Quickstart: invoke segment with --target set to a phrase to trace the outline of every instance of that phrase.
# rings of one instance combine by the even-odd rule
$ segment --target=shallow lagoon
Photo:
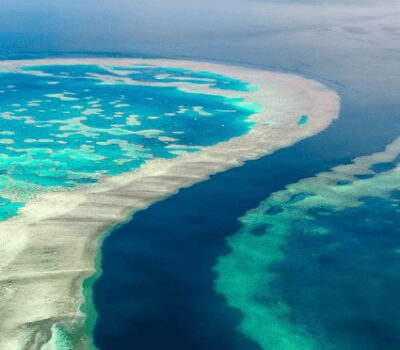
[[[123,74],[121,68],[86,65],[23,66],[20,72],[0,72],[0,190],[4,197],[0,203],[1,217],[6,218],[15,215],[25,200],[36,193],[54,188],[71,187],[95,182],[103,175],[115,175],[140,167],[149,159],[177,157],[184,152],[191,152],[245,134],[253,124],[246,119],[257,111],[257,106],[245,104],[239,99],[222,96],[186,92],[173,86],[174,83],[206,84],[212,88],[223,86],[225,90],[246,90],[252,88],[244,82],[219,75],[156,67],[128,67]],[[172,84],[168,86],[156,86],[159,82]],[[152,85],[139,84],[150,81]]]

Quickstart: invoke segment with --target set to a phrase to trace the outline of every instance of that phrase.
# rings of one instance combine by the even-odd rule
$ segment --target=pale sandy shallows
[[[105,178],[98,184],[64,192],[54,192],[43,194],[26,204],[19,216],[0,223],[0,350],[42,349],[45,343],[51,344],[52,326],[59,322],[72,322],[81,323],[84,317],[79,308],[83,301],[81,290],[82,281],[94,273],[94,262],[100,239],[114,226],[129,219],[133,213],[186,187],[206,179],[211,175],[241,165],[244,161],[260,157],[322,131],[337,117],[340,103],[337,94],[319,83],[297,76],[239,67],[196,62],[168,60],[112,59],[90,59],[64,60],[1,62],[0,68],[10,69],[25,64],[69,64],[84,63],[111,64],[121,66],[132,64],[151,64],[224,74],[250,82],[259,87],[258,91],[228,93],[232,96],[243,97],[246,101],[261,104],[264,110],[251,118],[258,123],[247,135],[203,149],[199,152],[167,160],[152,160],[140,169],[114,177]],[[228,92],[181,82],[178,87],[191,91],[224,94]],[[308,116],[308,122],[300,127],[297,123],[302,114]],[[83,341],[77,348],[84,349],[86,345]]]

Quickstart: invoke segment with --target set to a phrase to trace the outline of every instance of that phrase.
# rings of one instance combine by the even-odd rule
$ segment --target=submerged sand
[[[246,135],[173,159],[159,159],[151,160],[138,170],[112,177],[103,178],[98,184],[67,191],[44,193],[28,202],[19,215],[0,223],[0,350],[54,349],[56,341],[52,337],[55,323],[64,323],[81,327],[85,316],[79,309],[83,302],[82,281],[95,273],[95,259],[100,241],[115,226],[130,219],[134,213],[175,193],[180,189],[205,180],[211,175],[241,165],[247,160],[259,158],[322,131],[337,117],[340,105],[338,95],[317,82],[297,76],[247,68],[208,63],[170,60],[114,59],[62,59],[56,60],[10,61],[0,63],[0,69],[16,69],[20,65],[67,64],[110,64],[118,66],[137,64],[149,64],[217,73],[249,82],[259,87],[258,91],[236,92],[213,89],[184,82],[173,85],[188,91],[219,94],[243,98],[248,102],[260,104],[264,109],[251,118],[258,123]],[[74,349],[87,349],[90,341],[84,337],[74,340]],[[308,115],[307,124],[297,125],[301,115]]]

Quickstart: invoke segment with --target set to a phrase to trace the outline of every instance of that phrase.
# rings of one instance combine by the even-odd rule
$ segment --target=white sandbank
[[[19,215],[0,223],[0,350],[42,349],[43,344],[50,341],[53,325],[59,322],[73,322],[80,324],[85,316],[78,310],[83,300],[81,289],[82,281],[94,273],[94,262],[99,243],[102,237],[118,224],[127,220],[136,212],[175,193],[180,189],[205,180],[213,174],[242,165],[244,161],[261,157],[322,131],[337,117],[340,103],[338,95],[317,82],[297,76],[247,68],[208,63],[171,60],[113,59],[53,59],[29,61],[0,61],[0,71],[14,69],[22,65],[71,64],[103,64],[121,66],[136,64],[148,64],[217,73],[240,79],[258,86],[258,91],[234,92],[181,82],[177,85],[184,90],[242,97],[249,102],[262,105],[263,111],[251,118],[258,123],[248,134],[174,159],[157,159],[148,162],[140,169],[117,176],[104,178],[98,184],[67,191],[45,193],[28,202]],[[308,115],[308,122],[302,126],[296,125],[301,115]],[[83,339],[75,348],[85,349],[88,341]]]

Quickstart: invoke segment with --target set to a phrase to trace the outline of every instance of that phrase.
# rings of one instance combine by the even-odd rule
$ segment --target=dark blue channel
[[[242,316],[239,312],[226,306],[223,298],[215,294],[213,288],[214,274],[212,270],[218,256],[227,254],[224,238],[233,234],[239,229],[238,218],[248,210],[255,207],[271,193],[281,189],[288,184],[351,160],[355,156],[369,154],[381,149],[400,134],[399,112],[395,107],[385,106],[385,121],[381,119],[383,106],[369,106],[368,110],[353,108],[351,103],[344,98],[340,119],[321,134],[258,160],[248,162],[242,167],[213,176],[210,180],[193,186],[166,200],[155,204],[145,211],[138,213],[133,220],[116,231],[105,240],[102,250],[102,275],[94,286],[94,300],[99,316],[94,335],[97,346],[103,350],[133,349],[150,350],[163,348],[178,350],[194,350],[225,349],[255,350],[259,347],[235,330]]]

